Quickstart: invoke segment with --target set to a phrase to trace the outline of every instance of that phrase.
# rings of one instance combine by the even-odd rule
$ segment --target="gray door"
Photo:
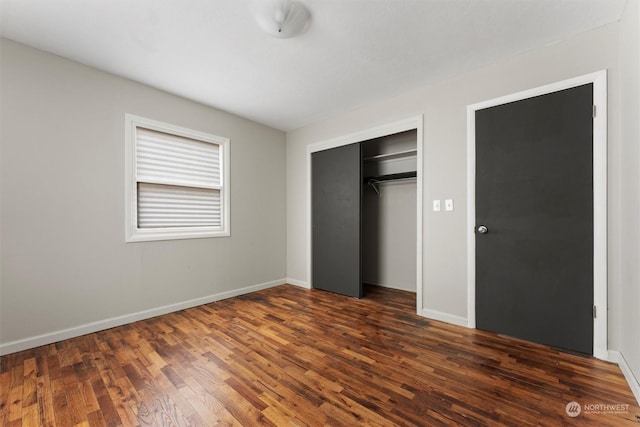
[[[581,353],[593,354],[593,122],[592,114],[593,85],[589,84],[570,89],[476,111],[476,324],[478,328]]]
[[[312,154],[312,287],[358,298],[362,298],[361,265],[361,189],[362,185],[361,164],[361,144],[352,144]]]

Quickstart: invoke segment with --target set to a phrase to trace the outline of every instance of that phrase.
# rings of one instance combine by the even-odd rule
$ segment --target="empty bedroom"
[[[640,415],[640,0],[0,0],[0,426],[481,426],[638,426]]]

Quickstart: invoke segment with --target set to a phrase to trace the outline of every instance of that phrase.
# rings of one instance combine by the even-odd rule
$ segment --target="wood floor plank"
[[[53,397],[49,376],[45,375],[38,378],[37,385],[37,400],[39,421],[38,425],[48,427],[52,427],[56,425],[55,420],[55,412],[52,399]],[[47,360],[43,358],[42,360]]]
[[[33,349],[0,357],[0,426],[36,425],[41,426],[259,426],[430,426],[434,425],[481,426],[573,425],[578,426],[636,426],[640,410],[618,366],[592,358],[560,352],[549,347],[426,319],[415,314],[415,294],[376,287],[368,288],[364,299],[359,300],[321,291],[284,285]],[[564,408],[573,400],[585,408],[577,418],[569,417]],[[600,404],[623,407],[619,412],[598,410]]]
[[[11,369],[10,373],[9,392],[7,399],[7,402],[3,402],[8,408],[8,413],[7,420],[11,422],[22,419],[22,412],[23,404],[22,406],[23,390],[23,368],[22,364]],[[19,362],[23,362],[21,358]]]
[[[38,409],[37,404],[33,404],[25,407],[23,407],[22,417],[21,421],[23,427],[27,427],[38,426],[39,424]]]
[[[117,426],[122,424],[120,416],[116,410],[116,407],[114,403],[118,401],[119,392],[114,396],[109,394],[109,391],[104,381],[105,377],[107,379],[107,383],[112,384],[113,382],[109,377],[109,375],[113,375],[113,372],[105,372],[100,376],[94,378],[90,381],[100,408],[104,420],[108,426]],[[130,389],[128,392],[131,393]]]

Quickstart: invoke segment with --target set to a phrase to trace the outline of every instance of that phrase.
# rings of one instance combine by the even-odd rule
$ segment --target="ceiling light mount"
[[[294,0],[260,0],[255,3],[255,10],[254,15],[257,22],[264,31],[271,36],[277,38],[289,38],[303,33],[308,27],[310,20],[310,14],[306,7],[301,3]]]

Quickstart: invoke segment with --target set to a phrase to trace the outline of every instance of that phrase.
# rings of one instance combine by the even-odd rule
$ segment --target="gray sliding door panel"
[[[479,328],[582,353],[592,354],[593,350],[593,170],[593,84],[573,88],[476,111],[476,324]]]
[[[361,267],[361,191],[362,183],[361,168],[362,162],[360,144],[352,144],[344,146],[312,153],[312,287],[358,298],[362,298]]]

